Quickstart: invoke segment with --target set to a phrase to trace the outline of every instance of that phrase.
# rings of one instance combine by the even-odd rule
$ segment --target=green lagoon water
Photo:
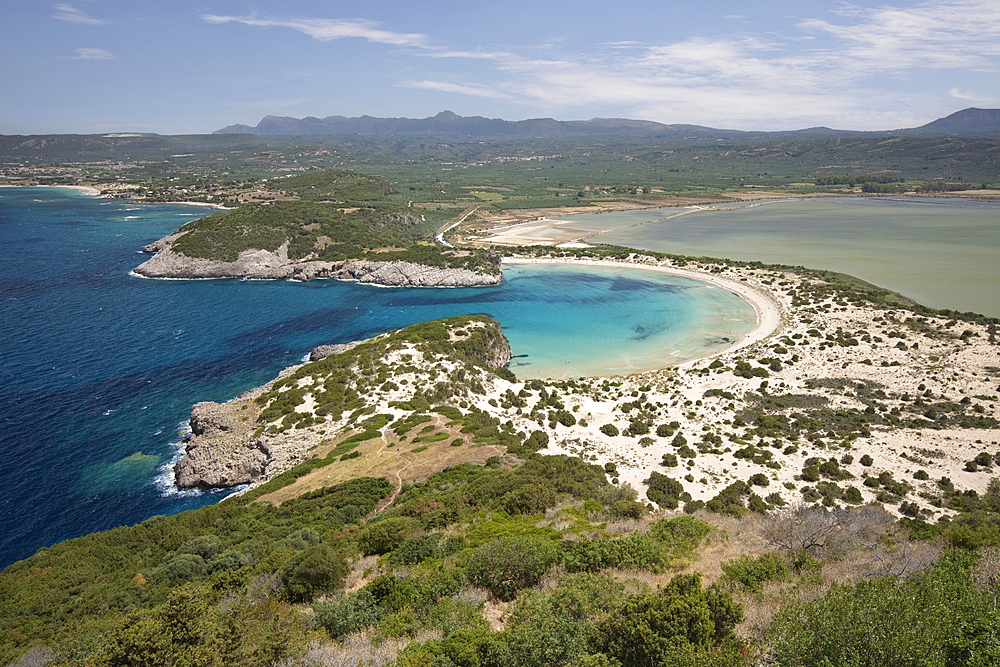
[[[1000,318],[1000,205],[993,203],[932,199],[837,198],[833,199],[787,200],[731,205],[719,210],[695,211],[674,208],[572,217],[575,221],[632,225],[591,237],[591,241],[678,254],[802,266],[846,273],[900,293],[930,307],[971,311]]]

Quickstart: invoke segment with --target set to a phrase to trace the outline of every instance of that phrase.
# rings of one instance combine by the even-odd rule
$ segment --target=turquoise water
[[[718,352],[734,343],[756,325],[756,314],[750,304],[726,290],[704,282],[657,272],[629,269],[551,264],[505,265],[504,276],[508,286],[529,289],[532,299],[550,304],[553,308],[533,308],[499,317],[516,356],[509,367],[520,377],[558,378],[616,375],[658,368]]]
[[[175,458],[192,404],[202,400],[224,401],[271,378],[319,344],[356,340],[409,324],[458,314],[487,313],[502,322],[516,356],[511,369],[521,377],[590,375],[655,367],[719,348],[754,325],[750,305],[725,290],[649,271],[538,265],[508,266],[502,286],[460,289],[388,289],[335,281],[156,281],[133,277],[129,272],[146,258],[137,250],[207,211],[192,206],[145,206],[84,196],[70,190],[0,188],[0,469],[0,566],[59,540],[215,502],[227,492],[176,492],[166,472]]]
[[[1000,269],[1000,203],[935,199],[894,199],[838,198],[772,201],[753,206],[738,204],[714,211],[687,212],[678,208],[591,216],[583,222],[638,225],[591,237],[593,241],[672,253],[804,266],[850,274],[900,293],[928,306],[1000,317],[1000,291],[996,287]]]

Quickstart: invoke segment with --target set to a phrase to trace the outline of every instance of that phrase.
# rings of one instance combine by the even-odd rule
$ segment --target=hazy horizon
[[[623,118],[751,131],[792,130],[820,126],[846,130],[888,130],[919,126],[967,107],[1000,108],[1000,16],[991,0],[941,0],[830,5],[819,1],[769,3],[751,10],[733,0],[717,0],[681,6],[643,0],[614,8],[586,0],[572,6],[514,1],[499,7],[454,2],[326,3],[307,0],[250,4],[237,0],[130,3],[119,0],[91,0],[46,4],[15,0],[0,7],[3,62],[0,79],[7,98],[0,114],[0,134],[151,132],[162,134],[205,134],[232,124],[254,125],[265,115],[324,118],[330,115],[423,118],[448,109],[457,114],[509,120]]]

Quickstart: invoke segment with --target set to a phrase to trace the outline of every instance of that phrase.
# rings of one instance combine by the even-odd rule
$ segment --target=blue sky
[[[808,0],[750,3],[731,0],[576,2],[514,0],[485,4],[464,0],[272,1],[206,0],[190,1],[70,0],[64,3],[6,0],[0,6],[0,134],[112,132],[205,133],[233,123],[255,124],[263,115],[423,117],[443,111],[513,120],[543,117],[565,120],[620,117],[748,130],[795,129],[820,125],[843,129],[892,129],[919,125],[966,107],[1000,108],[1000,14],[996,0],[947,0],[844,3]]]

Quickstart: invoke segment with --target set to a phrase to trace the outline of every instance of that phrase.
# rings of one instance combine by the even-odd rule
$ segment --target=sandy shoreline
[[[873,403],[851,389],[862,384],[875,390],[883,410],[907,408],[914,396],[926,396],[927,405],[963,401],[979,415],[999,417],[1000,350],[987,325],[951,321],[943,317],[914,318],[906,311],[851,305],[834,297],[822,303],[796,304],[796,275],[770,269],[726,268],[725,275],[631,263],[608,262],[612,265],[664,270],[719,284],[739,294],[758,307],[759,327],[737,345],[710,359],[693,360],[677,367],[616,378],[622,385],[608,392],[601,378],[585,380],[593,397],[569,396],[566,406],[587,424],[549,429],[550,445],[543,453],[578,455],[598,463],[615,463],[621,482],[629,482],[644,497],[646,481],[653,470],[680,480],[695,500],[708,500],[729,484],[762,473],[770,484],[753,489],[763,497],[777,493],[785,503],[800,502],[815,485],[801,476],[809,461],[836,459],[849,477],[839,485],[859,489],[865,503],[876,500],[879,488],[862,485],[866,477],[887,473],[913,487],[907,498],[932,518],[943,513],[927,500],[937,492],[936,480],[947,476],[957,487],[983,493],[993,477],[991,467],[970,472],[966,463],[984,451],[1000,451],[1000,429],[923,427],[913,428],[872,425],[869,434],[835,443],[824,437],[812,441],[795,438],[770,443],[753,434],[752,425],[736,427],[735,415],[757,404],[768,385],[768,393],[824,402],[832,410],[864,412]],[[675,468],[662,465],[662,456],[679,452],[669,439],[655,437],[643,446],[637,437],[624,436],[630,417],[620,409],[640,392],[655,406],[656,422],[677,422],[690,447],[699,444],[697,455]],[[780,358],[781,370],[768,370],[769,379],[735,377],[731,370],[739,362],[762,367],[762,358]],[[768,466],[735,456],[737,450],[755,444],[775,465]],[[697,443],[706,433],[722,437],[718,446]],[[612,423],[624,434],[609,438],[599,428]],[[844,334],[855,336],[847,346],[828,341]],[[873,457],[871,466],[859,463],[864,454]],[[927,473],[927,480],[913,478],[918,469]],[[520,428],[538,428],[534,423],[521,421]]]
[[[77,190],[86,195],[110,199],[121,199],[121,201],[137,204],[188,205],[214,209],[215,210],[231,210],[220,204],[205,202],[181,201],[162,201],[153,202],[139,201],[128,198],[120,198],[102,194],[101,190],[92,186],[72,185],[22,185],[0,184],[0,188],[53,188]]]
[[[0,188],[47,188],[70,189],[79,191],[83,194],[90,196],[100,196],[100,191],[97,189],[89,186],[71,185],[29,185],[31,186],[20,185],[2,184]]]

